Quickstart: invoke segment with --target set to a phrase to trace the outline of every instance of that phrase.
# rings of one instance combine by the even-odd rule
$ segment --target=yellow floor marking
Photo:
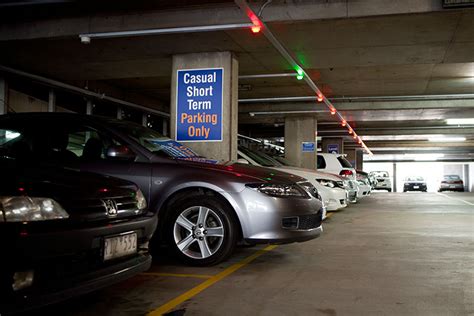
[[[473,205],[474,207],[474,203],[469,202],[459,198],[452,197],[442,193],[437,192],[437,194],[445,197],[450,199],[460,201],[468,205]]]
[[[274,249],[278,246],[275,245],[270,245],[237,263],[232,265],[223,271],[214,276],[198,285],[190,290],[166,303],[155,310],[151,311],[147,316],[156,316],[161,315],[169,311],[189,299],[195,296],[209,287],[233,273],[238,270],[265,253]]]
[[[326,218],[331,218],[329,217],[333,216],[333,213],[327,213],[326,216]]]
[[[144,272],[146,273],[141,273],[141,275],[158,276],[180,277],[187,278],[193,278],[208,279],[214,276],[210,275],[198,274],[186,274],[166,273],[162,273],[148,272]]]

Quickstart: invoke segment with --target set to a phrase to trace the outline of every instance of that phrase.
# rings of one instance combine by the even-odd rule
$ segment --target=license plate
[[[454,185],[450,185],[450,188],[456,188],[456,186]]]
[[[105,239],[104,248],[104,261],[113,259],[117,258],[136,253],[137,251],[137,233],[128,233],[123,235],[107,238]]]
[[[418,186],[413,186],[414,189],[418,189],[420,187]]]

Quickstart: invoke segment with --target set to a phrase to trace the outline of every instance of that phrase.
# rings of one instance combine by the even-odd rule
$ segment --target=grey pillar
[[[470,168],[469,164],[464,164],[463,173],[464,190],[467,192],[470,192]]]
[[[346,154],[346,158],[352,165],[355,169],[357,169],[356,158],[356,149],[349,149],[344,151],[344,154]]]
[[[117,119],[121,120],[122,118],[122,109],[121,107],[117,107]]]
[[[176,133],[177,119],[182,119],[177,117],[177,88],[178,70],[188,70],[208,68],[223,68],[223,74],[222,115],[222,141],[203,141],[201,140],[185,143],[198,153],[212,159],[229,161],[228,160],[237,160],[237,138],[238,116],[238,61],[231,52],[214,52],[210,53],[204,53],[177,55],[173,56],[172,71],[171,112],[170,124],[171,128],[171,138],[176,139]],[[198,115],[206,112],[201,109],[190,109],[188,113],[191,115]],[[197,129],[206,126],[202,123],[196,121],[193,126]],[[213,106],[220,106],[220,104],[210,105]]]
[[[357,170],[363,170],[363,150],[359,149],[356,149],[356,155],[355,153],[356,159],[355,163],[356,162],[355,166]]]
[[[311,169],[316,169],[317,149],[316,151],[317,131],[317,121],[315,117],[307,116],[305,117],[287,117],[285,120],[285,157],[294,165],[300,167]],[[310,152],[303,152],[303,143],[314,143],[314,151]]]
[[[393,183],[393,192],[397,192],[397,164],[395,163],[393,163],[393,177],[392,175]]]
[[[341,137],[323,137],[322,140],[322,151],[325,153],[336,153],[340,154],[344,153],[343,138]]]
[[[4,78],[0,78],[0,115],[5,114],[8,112],[8,87],[5,79]]]
[[[148,114],[144,113],[142,115],[142,125],[145,127],[147,127],[148,117],[147,118]]]
[[[165,119],[163,119],[162,133],[164,136],[168,136],[168,121]]]
[[[48,104],[48,112],[56,112],[56,95],[53,89],[50,89],[49,93]]]
[[[92,115],[93,109],[93,104],[91,100],[87,100],[86,109],[86,114],[88,115]]]

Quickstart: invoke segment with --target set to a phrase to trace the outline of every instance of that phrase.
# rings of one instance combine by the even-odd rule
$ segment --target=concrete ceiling
[[[293,54],[327,96],[337,98],[343,97],[466,94],[474,94],[474,13],[472,9],[444,10],[432,1],[425,0],[393,2],[364,0],[355,2],[337,1],[275,1],[264,10],[263,18],[277,37]],[[240,75],[294,72],[262,34],[255,35],[247,30],[92,40],[90,45],[81,44],[77,35],[86,32],[143,29],[147,28],[248,22],[232,1],[166,1],[156,6],[149,2],[140,7],[131,8],[125,13],[128,4],[120,3],[115,10],[103,6],[95,9],[85,6],[73,11],[70,7],[57,7],[50,13],[44,12],[38,17],[27,12],[20,20],[4,19],[0,24],[0,56],[1,64],[83,86],[104,87],[156,101],[156,108],[166,109],[170,98],[171,58],[173,54],[213,51],[232,51],[238,56]],[[362,136],[417,134],[459,134],[467,137],[467,146],[460,146],[464,153],[474,152],[474,128],[446,127],[445,118],[474,117],[474,99],[458,100],[441,99],[412,101],[402,99],[391,101],[334,102]],[[241,129],[255,136],[283,136],[281,125],[286,115],[302,115],[314,115],[318,117],[320,135],[327,136],[343,135],[331,116],[317,102],[271,102],[241,103],[239,109]],[[297,96],[311,96],[312,92],[304,83],[293,77],[240,80],[239,99]],[[369,147],[389,143],[395,148],[422,148],[424,140],[415,140],[409,146],[403,142],[411,140],[381,139],[366,140]],[[437,148],[449,150],[448,144],[438,144]],[[257,10],[263,2],[254,1]],[[267,113],[249,116],[253,112]],[[7,8],[17,12],[19,7]],[[8,15],[4,7],[2,15]]]

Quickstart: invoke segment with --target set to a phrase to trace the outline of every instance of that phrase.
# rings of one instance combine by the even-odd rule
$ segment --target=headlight
[[[332,188],[336,187],[336,186],[333,181],[329,180],[321,179],[316,179],[320,184],[327,187]]]
[[[70,216],[57,202],[49,198],[45,198],[21,196],[16,196],[12,197],[0,197],[0,209],[3,213],[3,217],[0,221],[13,222],[21,222],[40,221],[60,219],[66,219]]]
[[[270,196],[277,197],[308,197],[305,191],[297,185],[277,184],[247,184],[246,186],[253,189]]]
[[[139,188],[136,193],[137,205],[138,209],[142,210],[146,208],[147,206],[146,200],[141,190]]]

